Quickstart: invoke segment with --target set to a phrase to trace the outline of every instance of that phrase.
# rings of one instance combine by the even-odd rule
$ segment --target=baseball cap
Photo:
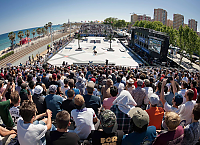
[[[103,111],[100,115],[100,121],[104,132],[108,134],[116,132],[116,131],[118,127],[115,114],[110,110],[107,110]]]
[[[159,103],[159,99],[158,95],[157,95],[153,93],[152,93],[149,98],[149,100],[151,104],[151,105],[155,105]]]
[[[55,85],[50,85],[49,87],[49,91],[52,92],[56,92],[57,88]]]
[[[92,80],[95,84],[96,80],[95,78],[91,78],[91,82]]]
[[[181,94],[175,93],[175,97],[174,102],[176,102],[176,106],[178,106],[182,104],[183,100],[183,96]]]
[[[34,89],[34,93],[37,94],[41,94],[43,92],[43,88],[39,85],[37,85]]]
[[[57,77],[56,73],[53,73],[52,76],[53,79],[56,79]]]
[[[85,101],[82,95],[78,94],[79,95],[76,95],[74,99],[74,103],[78,106],[82,106],[85,102]]]
[[[137,84],[140,86],[144,85],[143,84],[143,80],[139,79],[137,79]]]
[[[132,108],[128,113],[132,120],[135,125],[139,128],[141,128],[146,125],[149,124],[149,116],[147,112],[138,107],[134,107],[136,108]]]
[[[22,89],[25,89],[28,85],[26,83],[22,83],[21,86]]]

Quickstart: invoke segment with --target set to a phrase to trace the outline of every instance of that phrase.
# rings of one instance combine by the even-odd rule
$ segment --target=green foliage
[[[41,28],[37,28],[36,31],[38,35],[40,35],[42,31]]]
[[[12,52],[7,53],[1,57],[0,56],[0,60],[2,60],[7,57],[15,53],[13,52],[15,51],[10,51]]]
[[[36,32],[35,29],[33,29],[32,31],[33,39]]]
[[[11,41],[11,47],[13,47],[13,43],[15,39],[16,35],[14,32],[10,32],[8,35],[8,36]]]
[[[18,38],[20,38],[20,40],[23,38],[24,34],[22,31],[19,31],[18,34]]]
[[[30,31],[28,30],[27,30],[26,29],[25,34],[27,37],[27,39],[30,35]]]

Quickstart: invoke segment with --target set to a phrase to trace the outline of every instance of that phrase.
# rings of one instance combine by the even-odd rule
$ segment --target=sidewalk
[[[192,63],[192,67],[191,68],[190,62],[191,61],[186,58],[184,56],[182,59],[181,67],[182,67],[187,70],[191,70],[195,69],[200,70],[200,66],[194,63]],[[180,54],[176,54],[178,55],[168,55],[168,59],[169,57],[171,59],[179,65],[180,61],[180,57],[181,59]]]

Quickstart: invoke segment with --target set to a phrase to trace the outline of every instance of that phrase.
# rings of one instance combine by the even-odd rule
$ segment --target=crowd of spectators
[[[78,144],[111,145],[117,144],[121,145],[134,144],[138,145],[143,144],[164,145],[173,144],[194,145],[199,143],[200,131],[200,102],[199,98],[200,88],[200,76],[199,72],[190,72],[186,70],[180,70],[173,68],[165,68],[149,67],[136,69],[128,67],[118,66],[84,65],[64,65],[59,67],[48,64],[42,66],[28,66],[28,65],[5,68],[0,68],[0,91],[1,95],[0,110],[0,114],[2,122],[0,128],[0,143],[5,144],[34,145],[39,144],[56,145],[61,144],[74,145]]]
[[[99,24],[85,24],[81,25],[81,27],[79,31],[80,34],[84,33],[85,34],[96,34],[105,35],[105,33],[112,33],[112,27],[111,25]]]

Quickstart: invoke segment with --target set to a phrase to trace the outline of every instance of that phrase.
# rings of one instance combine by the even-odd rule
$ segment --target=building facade
[[[163,23],[165,25],[167,25],[167,11],[163,9],[157,8],[159,9],[154,9],[154,21],[159,21]]]
[[[178,30],[181,25],[184,26],[184,16],[180,14],[173,14],[173,28],[177,30]]]
[[[151,21],[151,17],[150,16],[146,16],[144,13],[144,15],[140,15],[134,14],[135,15],[131,15],[131,22],[134,23],[137,21],[143,21],[141,20]]]
[[[172,27],[173,27],[173,21],[169,19],[167,21],[167,26]]]
[[[197,21],[194,20],[194,19],[189,19],[188,22],[189,29],[190,28],[197,32]]]

